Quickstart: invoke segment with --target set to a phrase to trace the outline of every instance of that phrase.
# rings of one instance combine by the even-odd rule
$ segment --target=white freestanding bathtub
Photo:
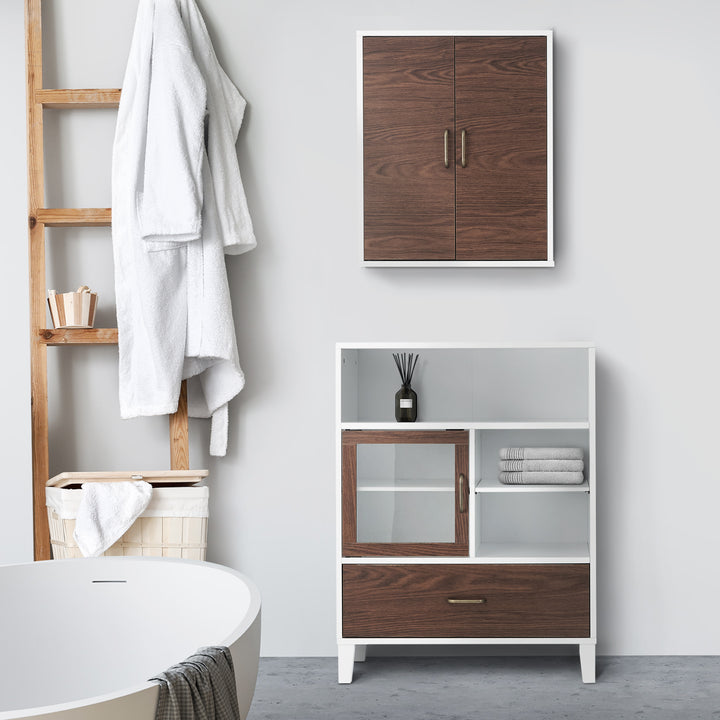
[[[240,710],[243,720],[249,711],[257,676],[260,635],[260,595],[255,585],[239,573],[219,565],[185,560],[121,557],[105,557],[94,559],[49,561],[0,567],[0,720],[52,718],[56,720],[154,720],[159,686],[147,679],[186,658],[202,646],[223,645],[230,648],[234,664]]]

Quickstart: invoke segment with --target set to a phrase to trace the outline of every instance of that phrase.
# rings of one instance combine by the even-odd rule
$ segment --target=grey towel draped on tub
[[[202,647],[192,656],[150,679],[159,682],[159,693],[155,719],[160,720],[242,720],[239,710],[232,657],[228,647]]]

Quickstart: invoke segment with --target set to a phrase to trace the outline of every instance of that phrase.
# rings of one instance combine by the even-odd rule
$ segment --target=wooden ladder
[[[44,89],[42,79],[42,51],[41,0],[25,0],[26,29],[27,116],[29,239],[31,371],[32,469],[33,483],[34,555],[36,560],[50,559],[50,541],[45,499],[45,486],[49,478],[47,346],[117,344],[118,332],[116,328],[70,329],[51,329],[47,327],[45,237],[45,227],[83,227],[111,226],[111,208],[44,208],[43,113],[45,108],[118,108],[121,89]],[[177,412],[170,416],[170,460],[172,470],[189,470],[187,398],[186,383],[182,383]]]

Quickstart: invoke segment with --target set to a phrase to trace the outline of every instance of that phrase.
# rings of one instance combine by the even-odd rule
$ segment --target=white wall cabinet
[[[594,682],[596,635],[595,500],[595,349],[587,343],[535,345],[338,343],[337,347],[337,633],[340,683],[351,682],[355,660],[362,660],[368,644],[558,644],[579,646],[583,682]],[[508,485],[499,482],[499,454],[502,447],[581,447],[584,467],[581,484]],[[398,424],[394,418],[394,395],[400,383],[391,353],[407,351],[421,354],[412,384],[418,395],[418,421]]]

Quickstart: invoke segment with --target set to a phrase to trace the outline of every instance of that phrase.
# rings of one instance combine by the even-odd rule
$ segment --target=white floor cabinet
[[[341,343],[337,345],[337,620],[339,683],[351,683],[354,663],[364,660],[367,645],[452,644],[574,645],[578,647],[583,682],[595,681],[596,612],[595,515],[596,469],[595,426],[595,349],[585,343],[535,345]],[[500,450],[508,448],[581,448],[583,481],[575,484],[504,484],[499,481]],[[395,395],[401,381],[392,355],[395,351],[420,354],[411,387],[417,392],[417,422],[395,421]]]

